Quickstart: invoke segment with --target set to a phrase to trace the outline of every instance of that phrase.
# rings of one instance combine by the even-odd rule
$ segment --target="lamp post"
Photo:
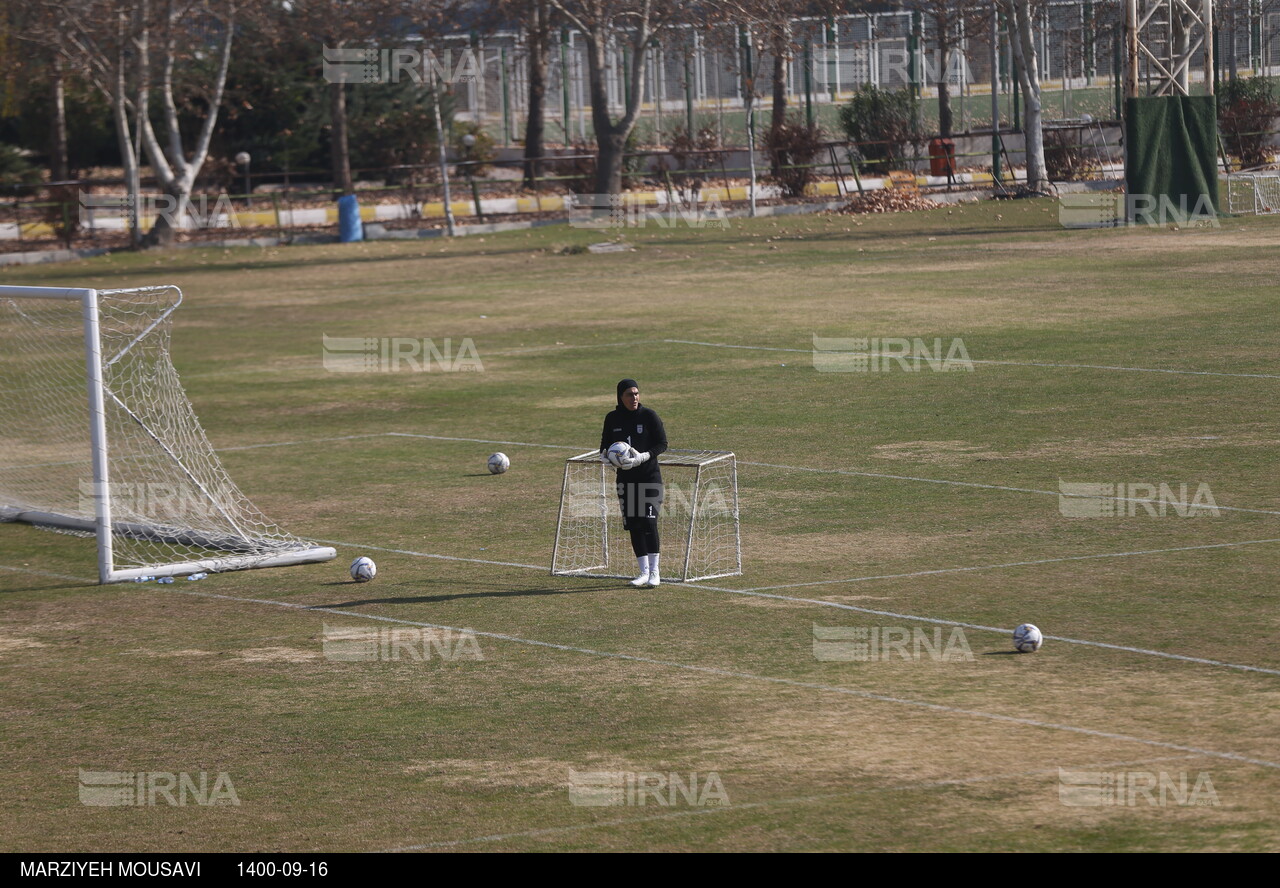
[[[461,139],[464,149],[467,167],[467,178],[472,193],[476,217],[480,223],[484,221],[477,184],[474,179],[474,169],[473,150],[477,140],[475,135],[471,133],[465,133]]]
[[[246,206],[251,206],[251,196],[250,169],[251,155],[245,151],[240,151],[235,157],[236,163],[242,167],[244,172]]]

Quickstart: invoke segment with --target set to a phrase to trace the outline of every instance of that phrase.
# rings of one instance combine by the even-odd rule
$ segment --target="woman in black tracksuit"
[[[663,498],[663,483],[657,457],[669,448],[663,423],[654,410],[640,405],[638,384],[630,378],[619,381],[617,388],[618,406],[605,417],[601,441],[602,455],[613,444],[620,441],[628,443],[637,455],[625,461],[617,472],[617,491],[622,511],[624,527],[629,531],[633,550],[639,566],[639,575],[630,583],[634,586],[657,587],[660,583],[659,558],[660,547],[657,529],[657,520]]]

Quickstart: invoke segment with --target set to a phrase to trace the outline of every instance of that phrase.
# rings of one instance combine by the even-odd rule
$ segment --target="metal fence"
[[[809,109],[818,122],[834,126],[834,108],[863,83],[893,89],[916,85],[925,100],[936,97],[939,76],[937,26],[933,17],[903,11],[792,20],[791,51],[784,61],[785,91],[792,108]],[[678,27],[663,33],[648,53],[640,128],[649,144],[665,144],[676,127],[718,127],[728,143],[744,104],[741,32],[728,26]],[[1043,88],[1058,92],[1046,112],[1064,117],[1113,109],[1123,41],[1123,4],[1117,0],[1052,0],[1042,8],[1038,32]],[[454,88],[458,111],[463,116],[483,123],[503,145],[520,140],[527,114],[527,51],[519,33],[498,33],[483,37],[457,35],[450,46],[474,53],[483,74]],[[1238,0],[1219,9],[1217,52],[1223,71],[1280,76],[1280,0]],[[566,28],[549,52],[547,136],[566,143],[588,141],[592,130],[582,35]],[[988,16],[959,22],[952,30],[956,56],[946,71],[958,130],[990,124],[991,22]],[[620,114],[624,103],[625,52],[613,45],[607,54],[607,91],[614,111]],[[767,97],[772,93],[774,64],[766,44],[753,62],[756,95]],[[1001,92],[1010,93],[1012,68],[1006,33],[1002,28],[996,65]],[[1153,21],[1145,41],[1159,52],[1161,24]],[[1203,81],[1203,53],[1193,63],[1192,82]],[[1074,92],[1092,92],[1093,107],[1082,107]],[[1139,73],[1144,82],[1150,74],[1144,58]]]

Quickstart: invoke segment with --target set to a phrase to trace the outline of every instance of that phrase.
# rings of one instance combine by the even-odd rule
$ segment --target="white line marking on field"
[[[316,539],[315,542],[356,549],[364,549],[441,560],[475,563],[499,566],[505,566],[535,569],[549,573],[550,569],[546,566],[493,560],[444,555],[346,542],[341,541]]]
[[[96,584],[98,581],[85,578],[37,570],[27,567],[13,567],[4,565],[0,565],[0,570],[5,570],[20,573],[24,573],[51,578],[67,580],[79,582],[87,584]]]
[[[739,460],[739,465],[773,468],[792,471],[866,477],[1003,491],[1076,498],[1112,500],[1122,502],[1161,504],[1177,507],[1190,507],[1194,504],[1174,501],[1100,495],[1066,494],[1056,491],[941,479],[899,475],[858,470],[815,468]],[[1280,516],[1280,511],[1215,505],[1216,510]],[[1210,507],[1199,504],[1195,508],[1208,511]]]
[[[1070,369],[1087,369],[1098,370],[1212,376],[1242,378],[1280,379],[1280,375],[1154,368],[1019,361],[970,359],[968,363]],[[805,349],[743,345],[672,339],[665,339],[666,343],[730,349],[812,354],[812,348]],[[868,352],[850,351],[841,354],[862,355],[872,355]]]
[[[967,572],[1074,561],[1147,555],[1232,547],[1280,542],[1280,537],[1227,543],[1207,544],[1191,546],[1072,556],[964,567],[957,567],[881,575],[870,575],[823,581],[814,581],[754,587],[735,591],[744,592],[753,592],[879,580],[917,577],[951,573]]]
[[[803,804],[872,794],[915,791],[1034,777],[1058,776],[1060,768],[1053,768],[1003,774],[910,783],[847,790],[843,792],[682,810],[664,814],[537,829],[458,840],[433,842],[388,849],[382,853],[395,853],[544,836],[619,826],[626,826],[678,818],[750,810],[765,807]],[[1071,766],[1076,770],[1105,770],[1200,758],[1200,756],[1185,755],[1159,757],[1130,761],[1077,765]]]
[[[969,567],[940,569],[891,575],[866,576],[819,582],[739,589],[696,582],[666,581],[671,585],[759,598],[779,600],[906,620],[1011,635],[1011,629],[861,607],[828,600],[773,594],[767,590],[805,586],[914,577],[1067,561],[1177,552],[1248,545],[1258,543],[1280,542],[1278,538],[1198,546],[1093,555]],[[1160,651],[1073,638],[1046,635],[1045,639],[1071,644],[1109,649],[1180,661],[1258,673],[1280,675],[1280,670],[1245,665]],[[315,540],[321,543],[358,549],[366,549],[433,559],[525,568],[550,573],[548,566],[442,555],[331,540]]]
[[[444,441],[471,443],[496,444],[554,449],[582,451],[581,446],[545,444],[512,441],[440,436],[424,434],[393,432],[386,432],[385,436],[415,438]]]
[[[1109,500],[1160,505],[1208,510],[1203,504],[1190,504],[1177,501],[1100,495],[1068,494],[1056,491],[912,476],[848,469],[832,469],[738,460],[738,465],[770,468],[792,471],[894,480],[1063,497]],[[484,439],[397,432],[385,432],[371,434],[218,448],[226,451],[291,446],[382,437],[398,437],[469,443],[476,443],[582,451],[592,449],[585,445],[561,445],[490,439]],[[1280,516],[1280,511],[1218,505],[1213,506],[1216,510]]]
[[[390,433],[372,433],[366,434],[319,438],[280,442],[273,442],[249,445],[217,447],[217,451],[239,451],[280,447],[308,445],[312,444],[385,437]]]
[[[661,343],[667,340],[655,339],[633,340],[627,342],[574,344],[561,344],[510,349],[499,351],[486,350],[485,355],[506,356],[540,352],[545,351],[558,351],[578,349],[611,348],[623,348],[644,345]]]
[[[454,632],[470,632],[479,637],[549,649],[657,666],[719,677],[753,681],[818,691],[953,715],[1076,734],[1108,740],[1128,742],[1280,770],[1280,764],[1235,753],[1217,751],[1123,734],[951,706],[872,693],[858,689],[658,659],[636,655],[603,651],[479,630],[291,602],[239,597],[171,587],[175,593],[222,600],[267,605],[314,613],[323,613]]]
[[[1013,632],[1009,629],[868,608],[820,599],[802,598],[757,591],[679,582],[675,585],[684,585],[691,588],[705,589],[752,597],[756,597],[822,606],[871,615],[996,633],[1008,636]],[[1166,652],[1074,638],[1045,635],[1045,639],[1070,644],[1108,649],[1180,661],[1244,671],[1280,676],[1280,670],[1239,664]]]

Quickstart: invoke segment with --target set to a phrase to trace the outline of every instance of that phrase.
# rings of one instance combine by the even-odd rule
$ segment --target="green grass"
[[[1063,518],[1055,494],[1059,481],[1208,484],[1217,505],[1280,512],[1277,473],[1275,219],[1229,219],[1217,230],[1062,231],[1052,203],[1015,201],[898,216],[736,221],[730,231],[651,228],[626,233],[634,253],[562,255],[602,235],[560,228],[459,240],[109,256],[60,266],[0,270],[0,284],[122,286],[174,282],[185,290],[172,349],[190,398],[231,475],[265,512],[293,533],[339,543],[333,564],[211,576],[199,583],[94,587],[91,544],[17,525],[0,526],[0,706],[5,724],[3,850],[374,850],[422,846],[506,850],[1277,850],[1278,675],[1062,641],[1067,638],[1280,671],[1279,542],[1203,547],[1280,538],[1275,514],[1224,510],[1214,517]],[[543,570],[483,562],[549,565],[564,457],[593,446],[617,378],[634,376],[678,448],[734,449],[740,462],[744,575],[640,593],[614,580],[552,578]],[[329,374],[321,367],[321,335],[473,338],[484,373]],[[340,663],[322,657],[323,625],[388,628],[361,615],[473,630],[483,659]],[[240,806],[89,808],[77,801],[77,769],[229,773]],[[819,662],[813,655],[813,626],[935,628],[907,616],[963,623],[972,661]],[[816,373],[811,360],[812,336],[963,338],[973,372]],[[1058,770],[1209,774],[1220,805],[1070,807],[1059,802]],[[719,775],[728,806],[578,807],[569,802],[569,770]],[[1006,630],[1029,620],[1053,636],[1035,656],[1011,655]],[[373,584],[350,584],[345,566],[360,553],[379,562]],[[490,477],[483,462],[497,448],[512,457],[510,473]]]

